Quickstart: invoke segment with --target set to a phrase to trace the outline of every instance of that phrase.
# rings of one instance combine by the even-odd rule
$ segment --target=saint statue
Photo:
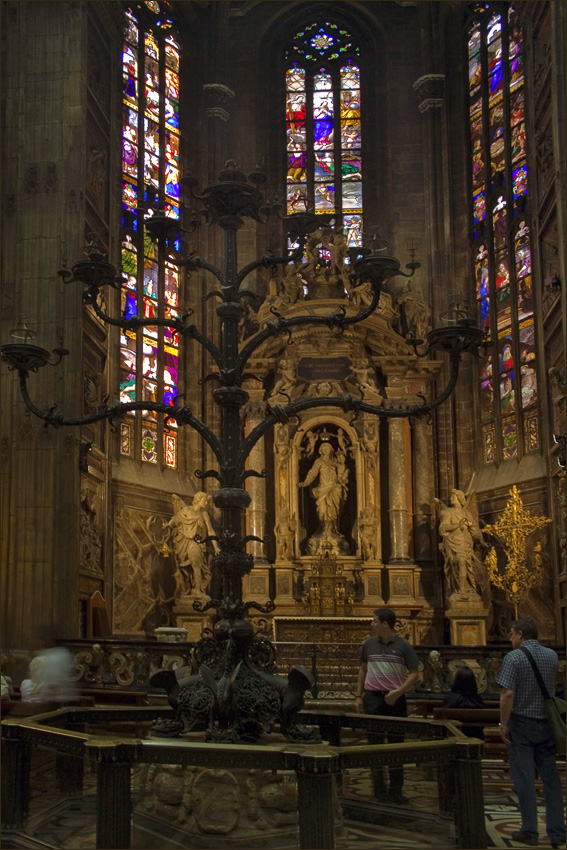
[[[277,559],[288,561],[293,557],[293,547],[296,524],[296,520],[291,517],[289,510],[284,508],[275,526],[275,530],[277,553]]]
[[[406,337],[411,337],[421,339],[425,339],[428,333],[431,329],[431,311],[420,293],[413,289],[410,281],[405,289],[397,299],[397,304],[400,311],[400,332]]]
[[[343,536],[338,531],[337,525],[341,508],[345,502],[348,490],[348,471],[345,464],[346,458],[344,452],[340,450],[335,452],[330,442],[323,442],[320,446],[317,458],[308,472],[304,481],[298,484],[300,488],[308,487],[312,482],[318,481],[317,486],[313,487],[312,492],[316,505],[317,514],[321,524],[319,532],[311,538],[308,544],[308,551],[312,554],[319,551],[323,542],[331,545],[333,550],[337,550],[342,554],[348,551],[348,545]]]
[[[460,489],[453,489],[451,493],[451,503],[448,507],[440,499],[435,500],[440,519],[439,530],[442,541],[438,546],[445,559],[444,567],[449,593],[457,599],[479,599],[478,589],[484,590],[485,579],[483,563],[475,551],[475,544],[484,545],[483,537],[479,527],[478,512],[476,505],[476,494],[473,490],[468,498]]]
[[[359,531],[361,551],[363,561],[370,560],[376,559],[376,535],[377,527],[375,513],[372,507],[367,506],[361,512],[359,519]]]
[[[206,544],[195,540],[196,536],[204,538],[215,534],[208,511],[210,498],[205,492],[199,491],[194,494],[192,506],[187,506],[176,494],[171,497],[175,513],[166,525],[172,529],[173,545],[178,569],[175,577],[177,585],[178,595],[185,593],[193,596],[206,597],[206,589],[212,576],[208,566]],[[216,553],[220,549],[215,539],[212,543]]]

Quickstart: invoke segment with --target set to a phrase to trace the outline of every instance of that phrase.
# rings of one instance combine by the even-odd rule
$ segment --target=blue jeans
[[[546,720],[540,720],[512,713],[509,722],[509,730],[510,744],[508,749],[511,775],[518,798],[522,821],[521,832],[538,837],[537,805],[535,785],[536,768],[543,783],[546,813],[546,831],[552,843],[564,843],[566,836],[561,782],[556,767],[556,747],[550,727]]]

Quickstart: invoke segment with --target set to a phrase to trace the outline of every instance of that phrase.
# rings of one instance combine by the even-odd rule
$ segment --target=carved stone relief
[[[297,785],[294,773],[243,769],[232,770],[174,765],[143,765],[134,770],[134,785],[140,808],[177,826],[188,843],[191,836],[217,836],[215,847],[235,846],[226,842],[264,839],[271,835],[276,841],[278,835],[287,840],[297,831]],[[340,808],[337,800],[335,806],[336,816],[340,823]]]
[[[158,626],[174,625],[171,610],[175,588],[174,573],[175,569],[169,548],[165,547],[167,517],[131,508],[120,508],[115,511],[114,606],[113,632],[127,634],[145,631],[151,632]]]
[[[88,152],[87,163],[86,188],[99,212],[104,215],[106,211],[105,206],[105,189],[107,181],[108,163],[108,150],[104,148],[91,147]]]
[[[96,510],[93,503],[93,493],[86,488],[81,495],[80,534],[79,540],[80,552],[80,569],[89,572],[102,576],[102,530],[96,519]]]

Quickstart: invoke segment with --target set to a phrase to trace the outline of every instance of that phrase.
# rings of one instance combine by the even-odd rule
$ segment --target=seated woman
[[[43,671],[44,663],[43,658],[38,656],[32,659],[29,666],[29,677],[22,680],[20,687],[21,700],[24,702],[44,702],[44,697],[42,693],[43,687]]]
[[[451,688],[451,692],[444,697],[443,706],[448,708],[465,709],[484,708],[484,703],[483,698],[478,692],[476,680],[473,670],[468,667],[464,666],[458,668],[455,672]],[[483,737],[480,728],[464,725],[461,727],[464,734],[469,737]]]

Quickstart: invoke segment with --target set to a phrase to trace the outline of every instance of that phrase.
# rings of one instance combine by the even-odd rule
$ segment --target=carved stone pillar
[[[265,479],[251,476],[246,479],[246,488],[251,497],[251,503],[246,513],[246,533],[262,538],[265,534],[266,516],[266,486]],[[251,399],[244,409],[246,418],[245,431],[246,436],[263,420],[266,414],[266,405],[264,401],[254,399],[254,390],[250,391]],[[262,437],[253,448],[247,462],[247,468],[259,472],[265,469],[266,463],[264,439]],[[263,544],[255,541],[249,544],[247,549],[254,557],[256,563],[267,563]]]
[[[433,560],[432,555],[432,519],[433,485],[432,443],[431,424],[421,419],[415,419],[412,424],[413,446],[413,477],[414,499],[414,518],[413,522],[414,538],[414,559],[419,564],[431,564]]]
[[[368,553],[361,552],[363,560],[372,562],[372,566],[382,564],[382,531],[380,519],[381,506],[380,495],[380,466],[379,443],[379,423],[375,417],[365,414],[363,420],[363,433],[361,441],[363,464],[362,486],[359,503],[362,511],[372,511],[375,521],[375,528],[373,532],[370,549]],[[361,536],[360,519],[359,517],[359,536]]]
[[[410,563],[409,550],[408,517],[407,487],[406,482],[407,473],[406,446],[405,431],[408,425],[402,418],[389,420],[389,484],[390,542],[391,546],[390,563]]]
[[[252,574],[244,577],[243,586],[243,598],[252,598],[260,602],[266,602],[269,598],[269,567],[263,544],[253,540],[247,547],[247,551],[254,556],[255,567]],[[266,532],[266,486],[265,479],[250,475],[246,480],[246,488],[251,497],[251,503],[246,513],[246,534],[262,538]],[[245,437],[262,421],[266,414],[266,405],[261,399],[264,390],[250,390],[250,400],[244,408],[245,418]],[[264,439],[262,438],[253,448],[247,461],[247,468],[252,469],[259,472],[265,468],[266,464]]]

